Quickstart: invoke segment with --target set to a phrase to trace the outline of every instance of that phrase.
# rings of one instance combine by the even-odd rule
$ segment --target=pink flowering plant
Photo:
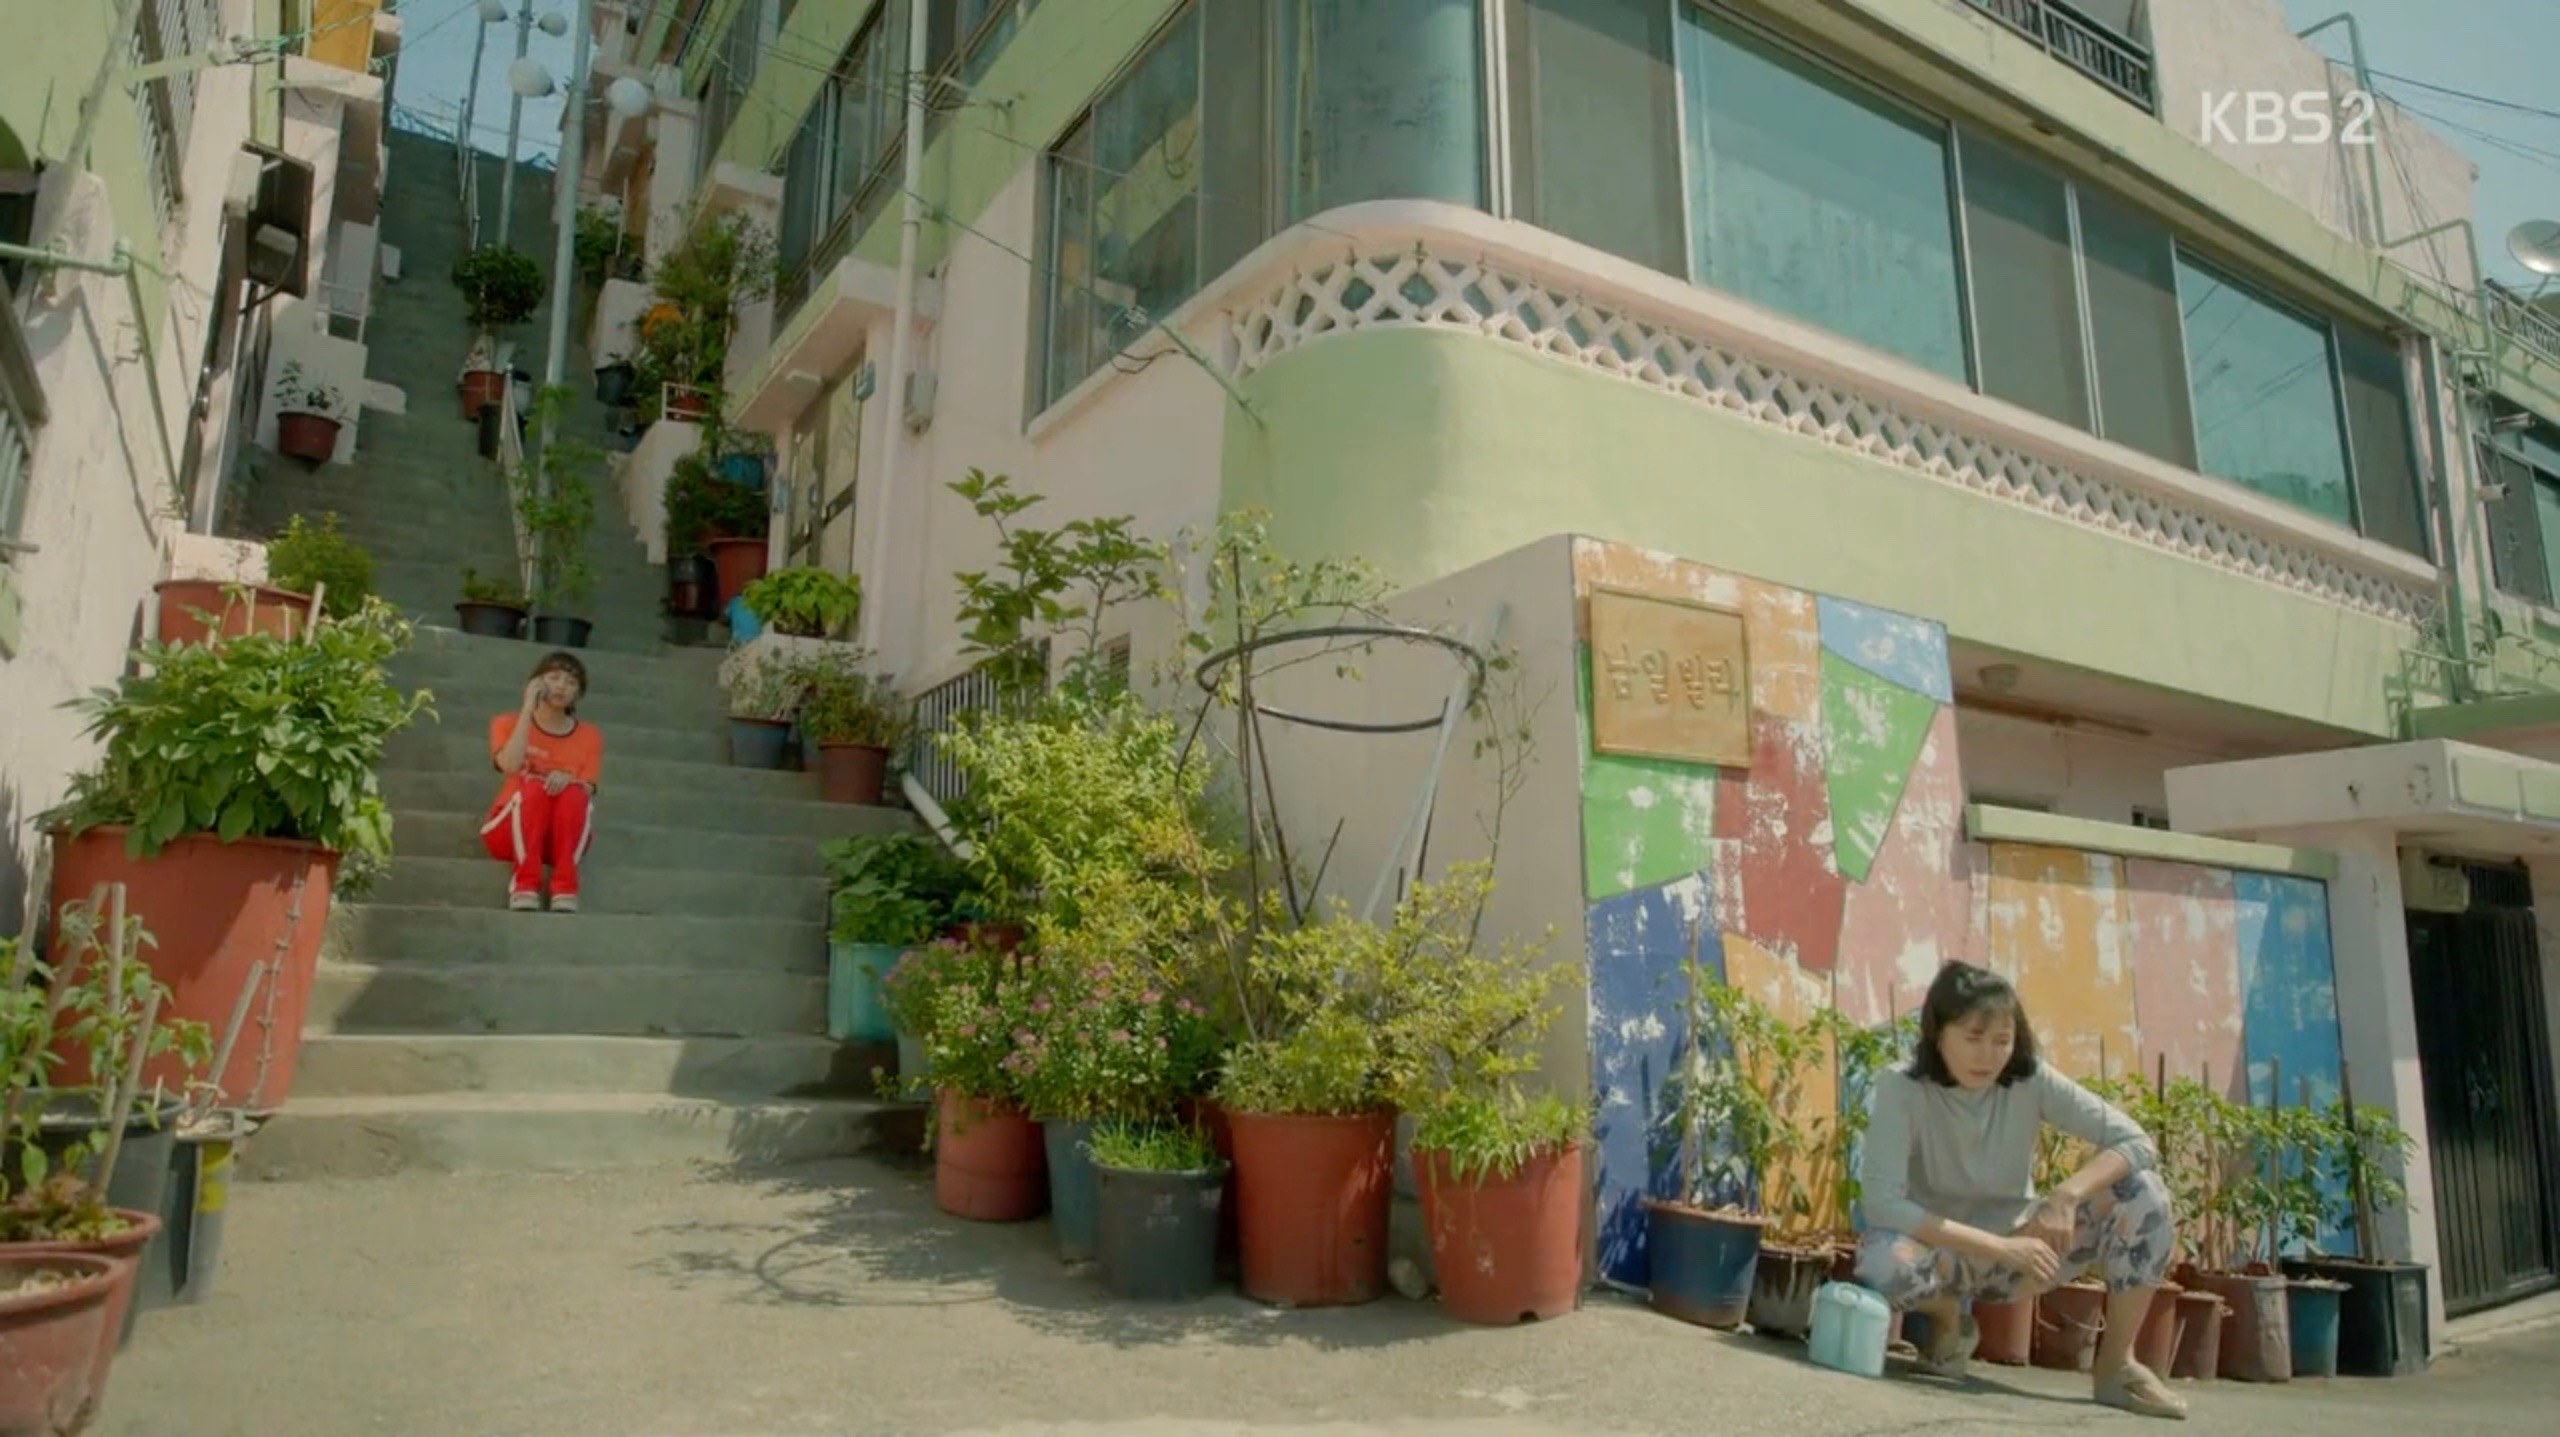
[[[1198,1092],[1220,1049],[1218,1034],[1205,1009],[1143,963],[1050,961],[1034,968],[1015,1046],[1002,1065],[1035,1119],[1068,1121],[1169,1117],[1181,1099]]]
[[[922,1044],[929,1062],[931,1087],[984,1101],[1013,1103],[1021,1098],[1005,1065],[1021,1030],[1030,986],[1020,961],[992,948],[946,939],[905,954],[883,984],[893,1021]]]

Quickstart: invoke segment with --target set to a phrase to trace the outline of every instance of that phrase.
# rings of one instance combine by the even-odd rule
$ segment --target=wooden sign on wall
[[[1589,600],[1594,747],[1596,752],[1748,769],[1752,755],[1746,626],[1742,614],[1693,602],[1608,589],[1594,589]]]

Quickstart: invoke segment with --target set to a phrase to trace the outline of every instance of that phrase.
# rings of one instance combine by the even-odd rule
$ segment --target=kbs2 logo
[[[2372,93],[2358,90],[2335,99],[2326,91],[2279,92],[2273,91],[2206,92],[2202,98],[2204,138],[2208,144],[2253,145],[2293,144],[2319,146],[2336,142],[2348,145],[2376,144],[2378,105]]]

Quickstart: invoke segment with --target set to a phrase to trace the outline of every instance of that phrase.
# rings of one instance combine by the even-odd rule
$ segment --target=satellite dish
[[[617,115],[627,118],[637,118],[648,113],[653,103],[653,96],[650,87],[636,77],[626,75],[616,79],[607,87],[605,98],[608,107]]]
[[[517,59],[510,67],[508,73],[508,84],[513,94],[526,99],[540,99],[553,93],[557,86],[549,72],[539,61],[531,57]]]
[[[547,36],[558,37],[564,35],[569,27],[566,18],[555,12],[540,17],[536,24]]]
[[[2547,278],[2560,276],[2560,221],[2536,220],[2518,225],[2509,235],[2508,248],[2515,260],[2528,271]]]
[[[508,18],[504,0],[479,0],[478,10],[481,21],[484,25],[502,23]]]

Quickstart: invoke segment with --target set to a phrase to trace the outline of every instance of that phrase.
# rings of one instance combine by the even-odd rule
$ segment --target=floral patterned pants
[[[2169,1191],[2156,1172],[2143,1171],[2119,1179],[2107,1192],[2082,1203],[2077,1210],[2071,1248],[2062,1260],[2056,1283],[2070,1281],[2099,1268],[2111,1293],[2159,1286],[2174,1257],[2175,1236]],[[1855,1271],[1859,1282],[1884,1296],[1893,1308],[1904,1311],[1949,1295],[1997,1304],[2020,1297],[2028,1275],[1931,1246],[1902,1233],[1870,1229],[1862,1239]]]

